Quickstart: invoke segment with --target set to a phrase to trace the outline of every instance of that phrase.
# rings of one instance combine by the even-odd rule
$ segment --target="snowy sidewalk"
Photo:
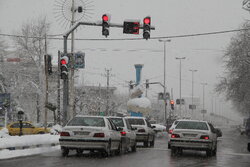
[[[58,150],[60,148],[59,145],[59,135],[43,134],[34,135],[16,136],[11,136],[3,138],[0,138],[0,159],[10,158],[19,156],[23,156],[28,155],[37,154],[45,152],[49,152],[54,150]]]

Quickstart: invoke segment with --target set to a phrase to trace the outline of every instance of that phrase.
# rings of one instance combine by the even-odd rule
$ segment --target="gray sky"
[[[250,14],[246,11],[242,9],[242,0],[135,0],[120,0],[94,1],[88,0],[92,2],[87,8],[91,10],[90,18],[81,21],[100,21],[102,14],[107,13],[111,14],[111,22],[123,24],[124,19],[139,19],[142,21],[144,17],[150,15],[152,19],[152,25],[156,27],[156,31],[151,31],[151,37],[179,35],[237,29],[246,20],[250,19]],[[126,81],[135,80],[135,73],[134,64],[139,63],[144,64],[142,75],[142,80],[159,81],[163,83],[163,43],[158,42],[158,40],[137,40],[135,41],[76,41],[75,44],[76,51],[80,50],[86,53],[86,69],[84,69],[84,74],[80,72],[80,78],[84,77],[84,83],[91,85],[98,85],[99,81],[104,86],[106,83],[106,78],[101,76],[104,72],[104,68],[112,68],[111,73],[115,75],[111,78],[111,85],[117,86],[120,92],[127,92],[128,88],[123,87]],[[167,72],[166,81],[168,91],[173,87],[175,99],[179,96],[179,62],[174,57],[186,57],[182,64],[182,96],[191,96],[191,73],[189,69],[196,69],[199,71],[195,75],[195,96],[202,96],[202,89],[201,82],[206,82],[209,84],[206,88],[206,106],[210,107],[214,86],[218,81],[218,77],[222,75],[223,71],[223,64],[221,58],[234,33],[217,35],[205,36],[172,39],[171,43],[167,43]],[[68,29],[60,22],[56,21],[54,12],[60,9],[55,5],[57,1],[49,0],[0,0],[0,29],[2,33],[11,34],[20,28],[22,24],[28,20],[42,16],[46,16],[51,24],[51,30],[50,34],[63,34]],[[85,26],[78,29],[76,35],[79,38],[96,38],[105,39],[101,34],[101,27],[87,27]],[[110,28],[110,36],[107,38],[127,38],[142,37],[142,32],[138,35],[128,35],[122,34],[122,29],[116,28]],[[63,41],[52,41],[49,51],[56,59],[57,54],[57,50],[62,50]],[[152,97],[162,89],[159,85],[150,86],[149,93]],[[61,3],[64,0],[56,0]],[[62,21],[65,18],[61,17]]]

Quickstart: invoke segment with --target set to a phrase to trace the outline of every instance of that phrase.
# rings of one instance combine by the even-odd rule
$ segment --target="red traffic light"
[[[67,64],[67,61],[64,59],[61,60],[61,65],[63,65]]]
[[[102,16],[102,20],[106,22],[109,21],[109,17],[105,14]]]
[[[174,100],[170,100],[170,104],[174,104]]]
[[[146,17],[145,19],[144,17],[144,24],[150,24],[150,20],[151,22],[150,17]]]

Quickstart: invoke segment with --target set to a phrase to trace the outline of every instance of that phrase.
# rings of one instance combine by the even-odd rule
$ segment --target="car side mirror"
[[[151,126],[151,128],[156,128],[156,126]]]

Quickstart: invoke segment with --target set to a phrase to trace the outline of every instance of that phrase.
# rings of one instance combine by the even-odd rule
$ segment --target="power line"
[[[244,31],[250,30],[250,28],[246,28],[242,29],[235,29],[231,30],[217,31],[201,33],[188,34],[178,35],[167,36],[151,37],[150,39],[156,40],[161,39],[165,39],[172,38],[170,39],[179,38],[183,38],[199,36],[215,35],[220,34],[230,33]],[[135,40],[146,40],[143,38],[116,38],[110,39],[90,38],[85,39],[81,38],[77,38],[74,40],[92,41],[112,41]],[[18,35],[6,34],[0,33],[0,36],[17,37],[34,38],[39,38],[43,39],[46,37],[37,37],[33,36],[27,37],[22,35]],[[56,38],[53,36],[63,36],[63,34],[57,34],[53,35],[48,35],[48,39],[55,40],[63,40],[63,38]],[[70,38],[67,40],[71,40]]]

